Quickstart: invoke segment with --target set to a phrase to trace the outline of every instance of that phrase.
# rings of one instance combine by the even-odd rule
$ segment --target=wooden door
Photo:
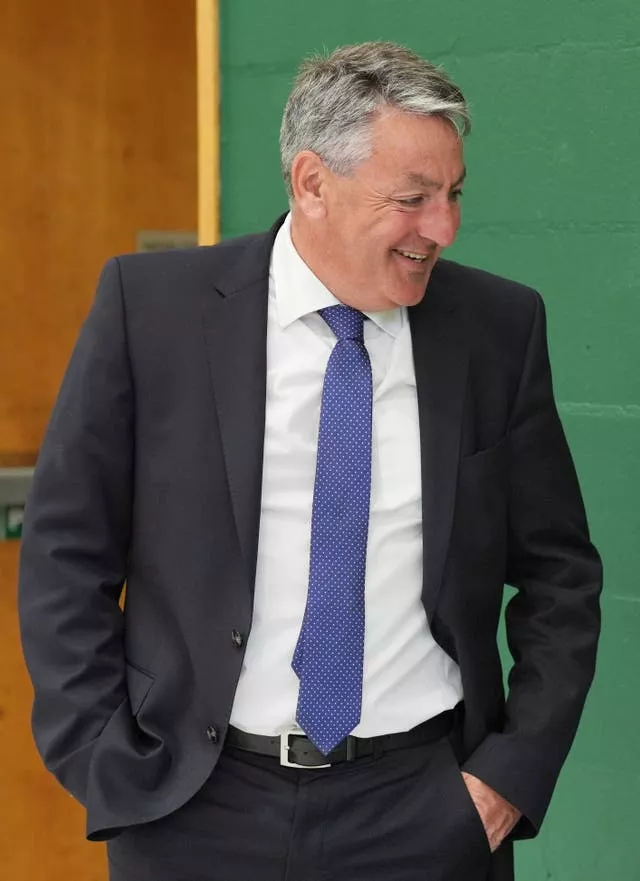
[[[3,3],[0,13],[0,156],[0,266],[0,465],[33,461],[74,341],[92,299],[100,267],[111,254],[135,250],[138,230],[195,230],[197,222],[197,131],[195,3],[184,0],[111,0],[107,3],[25,1]],[[31,690],[20,652],[16,614],[17,541],[0,544],[0,875],[13,881],[106,881],[105,846],[85,842],[82,811],[43,768],[34,748],[29,725]]]

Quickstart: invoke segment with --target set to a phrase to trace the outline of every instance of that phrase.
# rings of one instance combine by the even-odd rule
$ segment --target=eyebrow
[[[410,172],[408,175],[408,179],[410,183],[429,189],[441,189],[443,184],[422,174],[414,172]],[[463,168],[462,174],[452,186],[453,188],[461,185],[465,179],[466,175],[466,168]]]

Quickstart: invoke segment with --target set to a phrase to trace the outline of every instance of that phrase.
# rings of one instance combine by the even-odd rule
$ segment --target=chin
[[[401,305],[408,307],[416,306],[423,300],[426,294],[426,290],[423,290],[418,294],[410,298],[407,298]]]
[[[393,299],[394,305],[397,307],[402,306],[407,307],[414,306],[421,302],[426,293],[427,286],[429,279],[428,275],[426,279],[422,278],[420,284],[407,289],[396,295]]]

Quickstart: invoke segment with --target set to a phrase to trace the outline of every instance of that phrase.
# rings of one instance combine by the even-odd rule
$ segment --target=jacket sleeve
[[[19,576],[19,606],[23,650],[35,692],[32,722],[36,743],[47,767],[79,801],[85,802],[87,775],[93,745],[116,708],[126,699],[122,614],[119,603],[126,572],[131,516],[133,449],[133,393],[128,355],[119,265],[114,259],[103,269],[94,305],[81,331],[69,365],[38,458],[25,514]]]
[[[507,639],[513,662],[509,678],[504,730],[489,735],[464,765],[464,769],[486,782],[521,811],[524,817],[515,832],[519,838],[536,834],[547,808],[562,765],[571,746],[594,671],[600,623],[599,600],[602,577],[600,558],[590,541],[578,481],[554,401],[547,348],[544,307],[538,296],[523,368],[508,431],[509,469],[509,520],[507,582],[518,590],[506,609]]]

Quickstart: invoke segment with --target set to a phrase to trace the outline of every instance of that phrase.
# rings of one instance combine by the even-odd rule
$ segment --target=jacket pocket
[[[508,471],[509,457],[508,441],[504,437],[500,442],[461,460],[459,466],[454,517],[450,546],[450,560],[454,561],[461,583],[467,585],[482,575],[487,576],[492,583],[499,581],[503,573],[507,534],[509,475]]]
[[[477,468],[482,469],[487,468],[491,468],[504,462],[507,454],[507,449],[508,437],[504,436],[496,443],[486,448],[463,457],[460,461],[460,468]]]
[[[126,660],[126,674],[127,686],[132,713],[134,717],[139,714],[146,699],[155,681],[154,677],[130,662]]]

